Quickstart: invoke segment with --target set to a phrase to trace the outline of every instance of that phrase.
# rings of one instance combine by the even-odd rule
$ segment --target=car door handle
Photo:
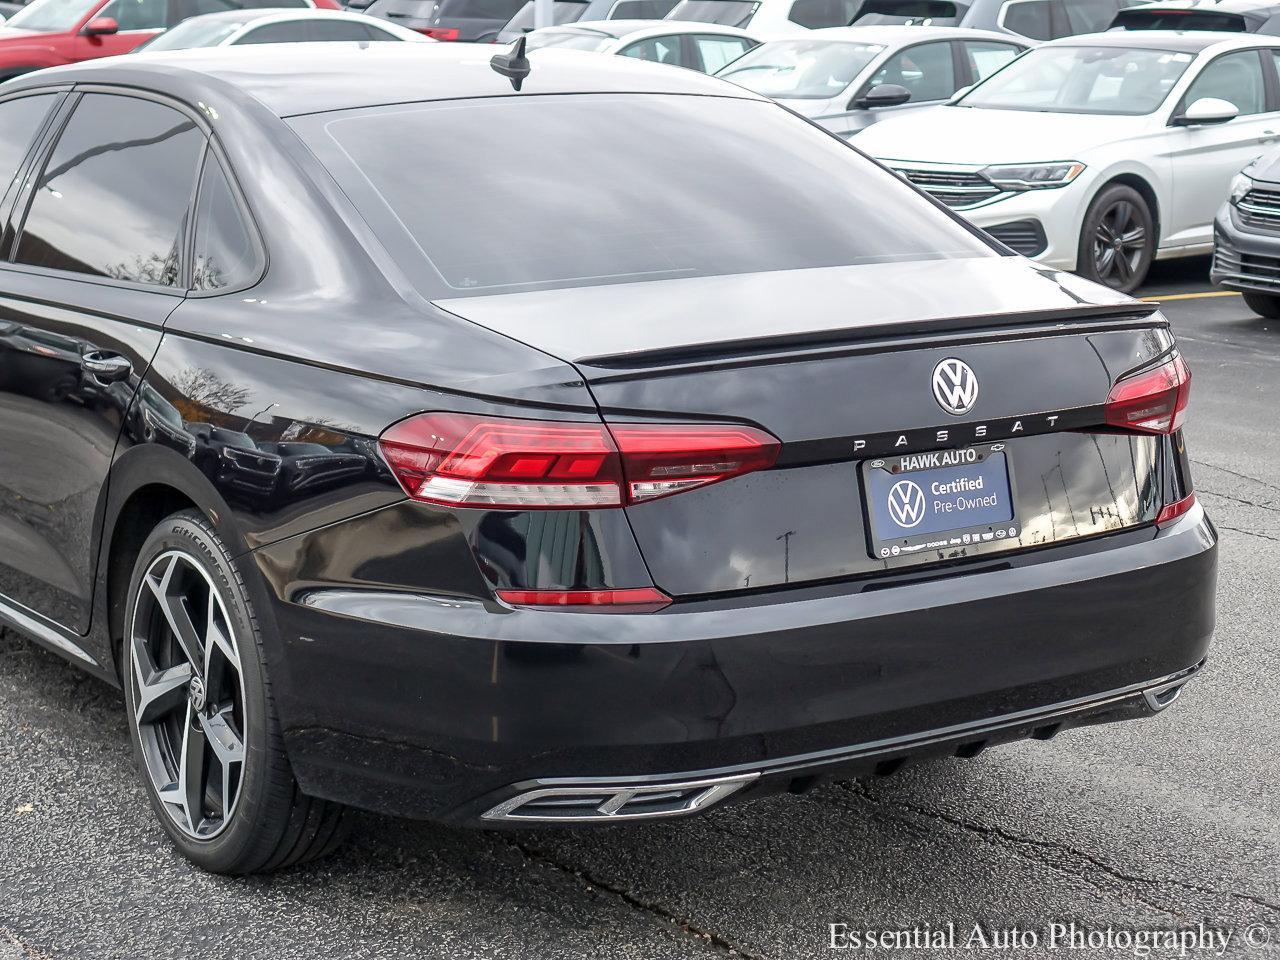
[[[126,357],[119,354],[103,351],[94,351],[83,355],[81,362],[82,369],[103,382],[114,382],[126,379],[132,372],[132,362]]]

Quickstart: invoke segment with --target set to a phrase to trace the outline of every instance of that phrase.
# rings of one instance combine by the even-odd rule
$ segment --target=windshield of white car
[[[881,45],[854,42],[804,39],[771,42],[755,48],[721,70],[717,75],[765,96],[781,99],[828,99],[841,94],[885,47]]]
[[[542,29],[527,35],[526,48],[531,51],[537,49],[549,47],[588,51],[599,51],[616,38],[603,34],[578,31],[565,31],[550,29]]]
[[[33,2],[10,17],[4,26],[38,32],[65,32],[75,27],[87,12],[87,0],[33,0]]]
[[[1156,111],[1194,58],[1188,53],[1145,48],[1063,46],[1034,49],[985,80],[957,102],[959,106],[1011,110],[1114,115],[1145,115]]]
[[[433,269],[414,269],[415,284],[430,298],[874,263],[992,256],[992,248],[893,175],[843,143],[769,101],[718,96],[593,94],[491,98],[397,105],[298,117],[290,120],[390,249],[419,250]],[[422,157],[432,170],[428,178],[404,157]],[[564,176],[566,158],[572,158],[572,176]]]
[[[664,19],[713,23],[742,28],[746,28],[760,3],[749,0],[681,0]]]

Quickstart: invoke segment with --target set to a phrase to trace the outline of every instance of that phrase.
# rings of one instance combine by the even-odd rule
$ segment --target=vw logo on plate
[[[888,507],[892,518],[900,527],[909,528],[916,526],[923,520],[925,512],[925,501],[922,489],[912,480],[900,480],[890,489],[888,497]]]
[[[971,368],[963,361],[952,357],[939,362],[934,369],[932,377],[932,389],[936,400],[943,410],[957,416],[968,413],[976,403],[979,391],[978,380]]]

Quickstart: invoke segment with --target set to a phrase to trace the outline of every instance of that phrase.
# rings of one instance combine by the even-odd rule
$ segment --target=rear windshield
[[[616,39],[607,35],[594,32],[559,30],[544,28],[528,35],[527,47],[530,51],[546,47],[591,51],[598,51]]]
[[[404,105],[294,118],[291,122],[429,298],[868,263],[994,255],[992,248],[887,172],[841,142],[774,104],[760,101],[698,96],[617,94],[485,99]],[[416,247],[435,275],[404,251]]]
[[[160,34],[135,48],[135,52],[173,50],[215,46],[245,25],[243,20],[230,20],[219,18],[199,17],[184,22],[173,28]]]
[[[939,26],[955,26],[967,8],[947,0],[870,0],[862,5],[853,21],[856,25],[921,24]]]
[[[742,28],[748,26],[753,15],[760,4],[751,0],[681,0],[664,19],[713,23]]]
[[[1131,9],[1119,11],[1113,21],[1111,26],[1131,30],[1158,30],[1252,32],[1256,27],[1251,27],[1244,17],[1236,14],[1212,11]]]
[[[575,22],[581,18],[587,9],[588,3],[583,0],[555,0],[552,4],[552,23],[557,25]],[[534,28],[535,14],[534,0],[529,0],[505,26],[505,30],[517,30],[528,32]]]

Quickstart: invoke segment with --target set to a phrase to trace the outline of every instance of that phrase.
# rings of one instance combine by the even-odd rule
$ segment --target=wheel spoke
[[[1145,228],[1141,225],[1137,225],[1125,233],[1121,235],[1120,239],[1123,246],[1127,248],[1141,247],[1145,244],[1146,236]]]
[[[201,671],[205,661],[201,642],[186,604],[186,599],[180,591],[180,585],[175,583],[175,574],[178,568],[178,558],[173,556],[159,580],[148,574],[146,580],[157,600],[158,606],[175,638],[195,671]]]
[[[1113,259],[1120,282],[1126,282],[1132,277],[1132,267],[1127,256],[1122,253],[1117,253]]]
[[[233,778],[237,775],[244,758],[244,747],[241,738],[228,720],[232,709],[228,707],[210,717],[199,715],[199,721],[211,750],[216,768],[209,772],[210,779],[218,785],[221,808],[225,811],[229,808],[233,789]]]
[[[1116,259],[1115,253],[1112,247],[1108,246],[1101,253],[1097,258],[1096,265],[1096,272],[1100,278],[1104,278],[1110,275],[1113,271],[1115,267]]]
[[[215,593],[210,589],[207,607],[204,643],[204,670],[211,692],[219,688],[222,673],[215,661],[215,653],[220,654],[225,663],[238,676],[240,672],[240,664],[238,655],[229,637],[229,633],[223,621],[223,615]]]
[[[152,724],[167,716],[186,702],[188,686],[192,675],[192,667],[184,662],[162,671],[156,670],[141,638],[135,637],[133,641],[134,669],[138,692],[136,700],[136,717],[138,724]]]
[[[189,705],[185,722],[178,780],[180,786],[183,808],[193,833],[198,833],[204,818],[205,779],[207,770],[206,753],[207,740],[202,726],[194,724],[195,712]]]

